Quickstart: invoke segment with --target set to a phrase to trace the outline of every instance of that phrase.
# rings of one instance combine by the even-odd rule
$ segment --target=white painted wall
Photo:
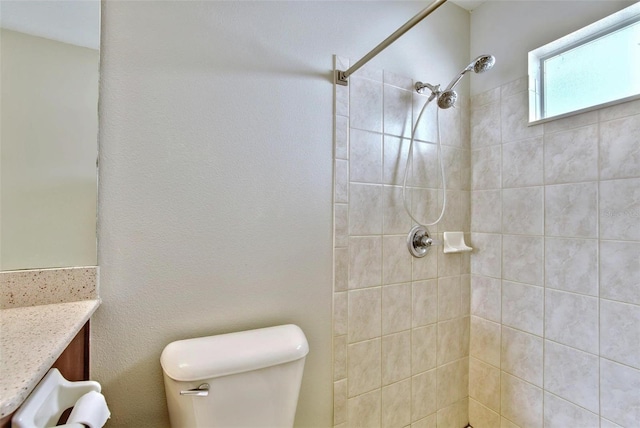
[[[475,95],[527,75],[527,55],[529,51],[542,46],[634,3],[633,1],[487,1],[471,13],[471,52],[486,52],[496,56],[496,64],[493,70],[480,76],[473,76],[471,80],[471,95]]]
[[[0,113],[0,179],[1,183],[0,224],[1,270],[96,265],[96,154],[99,51],[8,30],[2,28],[0,38],[2,58],[0,76],[1,98]]]
[[[159,2],[103,2],[100,125],[99,258],[103,304],[92,321],[92,376],[101,382],[113,413],[109,427],[160,427],[168,425],[159,359],[163,347],[173,340],[291,322],[299,325],[307,335],[310,346],[297,415],[296,426],[331,426],[332,158],[333,89],[330,72],[333,54],[359,58],[424,7],[425,2]],[[374,60],[374,66],[432,82],[447,83],[468,61],[469,13],[452,4],[447,4]]]

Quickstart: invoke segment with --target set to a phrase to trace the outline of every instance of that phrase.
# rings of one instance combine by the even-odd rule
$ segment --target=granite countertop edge
[[[80,301],[5,309],[0,309],[0,419],[16,411],[38,383],[93,314],[102,302],[98,298]]]

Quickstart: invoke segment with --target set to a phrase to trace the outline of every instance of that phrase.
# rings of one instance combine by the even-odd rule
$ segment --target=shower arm
[[[374,57],[409,30],[429,15],[448,0],[434,0],[431,4],[416,15],[378,45],[361,59],[345,71],[337,70],[335,72],[335,83],[343,86],[347,86],[349,76],[359,69]]]

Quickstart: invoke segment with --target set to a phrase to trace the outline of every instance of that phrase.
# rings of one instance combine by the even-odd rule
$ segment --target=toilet
[[[306,355],[309,349],[305,335],[297,325],[285,325],[213,336],[175,341],[166,346],[161,356],[166,397],[172,428],[289,427],[293,426]]]

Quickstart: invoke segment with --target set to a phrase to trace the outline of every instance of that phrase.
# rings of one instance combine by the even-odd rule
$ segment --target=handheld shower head
[[[438,106],[443,109],[453,107],[457,99],[457,94],[454,90],[455,87],[467,72],[473,71],[476,73],[482,73],[492,68],[495,63],[495,57],[491,55],[480,55],[456,76],[444,90],[440,91],[440,85],[433,86],[427,83],[417,82],[415,88],[420,94],[427,87],[432,93],[429,101],[436,97]]]
[[[494,66],[495,62],[495,57],[491,55],[482,55],[477,58],[469,65],[475,73],[481,73],[486,71],[490,69]]]

